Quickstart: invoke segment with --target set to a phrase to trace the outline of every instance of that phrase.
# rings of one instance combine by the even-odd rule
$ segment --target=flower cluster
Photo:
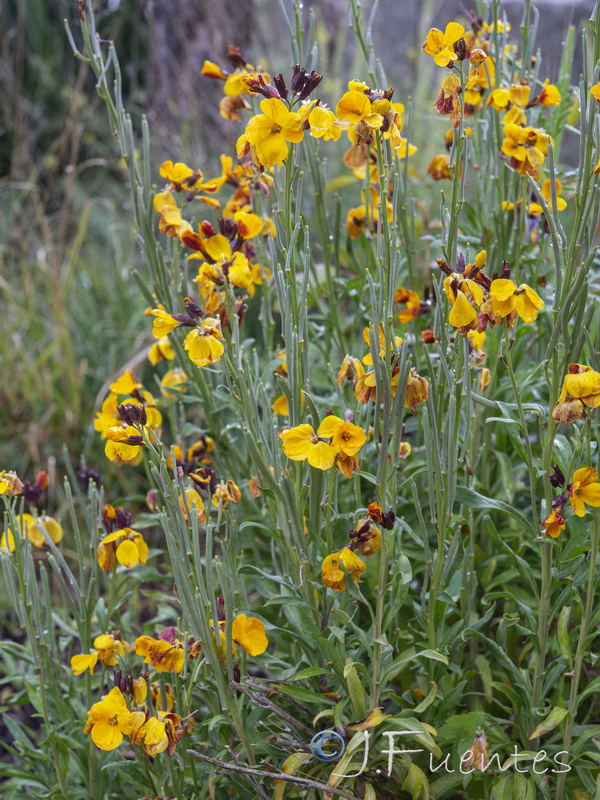
[[[537,318],[540,310],[544,309],[544,302],[536,292],[525,283],[518,285],[511,279],[508,263],[504,261],[500,275],[494,273],[491,280],[483,271],[487,254],[485,250],[477,254],[473,264],[465,264],[462,254],[454,272],[442,258],[436,261],[446,276],[443,282],[445,294],[451,306],[448,322],[465,335],[476,328],[481,333],[487,326],[491,327],[505,323],[510,330],[514,326],[517,316],[526,323],[533,323]]]
[[[56,546],[63,539],[64,531],[59,521],[47,514],[39,514],[34,507],[40,503],[42,495],[49,483],[49,478],[47,473],[43,471],[38,473],[33,484],[26,480],[22,482],[16,472],[3,470],[0,473],[0,494],[6,498],[22,497],[36,513],[23,512],[16,515],[17,530],[15,532],[9,525],[0,537],[0,550],[14,552],[16,545],[15,538],[17,534],[22,539],[28,539],[36,549],[42,550],[47,547],[47,538]]]
[[[144,440],[142,429],[150,436],[152,428],[159,432],[162,421],[162,415],[152,394],[143,388],[142,384],[137,382],[132,370],[126,370],[109,388],[109,392],[94,420],[94,427],[106,441],[105,454],[110,460],[119,464],[126,463],[138,464],[141,459]]]
[[[349,533],[349,541],[338,551],[329,554],[323,559],[321,580],[324,586],[335,591],[343,591],[347,589],[346,578],[349,574],[357,584],[368,566],[357,554],[358,550],[364,558],[372,556],[379,552],[382,546],[382,534],[379,525],[391,531],[395,523],[395,512],[391,509],[387,512],[383,512],[379,503],[375,502],[368,506],[368,516],[359,518],[354,527]]]
[[[542,523],[542,529],[545,536],[556,539],[566,527],[564,515],[564,508],[569,501],[574,514],[580,518],[586,515],[586,505],[595,508],[600,507],[600,484],[598,480],[598,473],[596,469],[589,467],[583,467],[574,472],[571,483],[566,487],[566,493],[559,494],[554,501],[551,510]],[[559,467],[555,465],[550,481],[556,487],[565,485],[565,478]]]
[[[347,379],[353,384],[356,401],[364,405],[377,400],[377,374],[375,369],[365,372],[363,365],[374,367],[372,351],[370,351],[362,359],[362,364],[358,359],[348,355],[344,358],[337,377],[338,385],[342,386]],[[378,356],[380,363],[384,364],[386,357],[390,359],[391,373],[390,393],[395,397],[400,375],[400,360],[398,349],[402,343],[402,338],[390,335],[386,349],[386,332],[384,326],[380,325],[376,332],[373,326],[363,328],[363,339],[367,346],[372,347],[371,336],[379,347]],[[415,414],[417,406],[427,401],[429,384],[426,378],[419,375],[415,368],[411,368],[408,375],[404,403],[404,408],[410,408]]]
[[[600,373],[585,365],[573,363],[568,365],[568,371],[564,378],[560,395],[552,411],[552,417],[557,421],[568,425],[578,419],[586,419],[586,407],[592,409],[600,406]]]
[[[558,88],[547,80],[535,87],[516,76],[510,84],[503,82],[497,77],[495,60],[490,53],[490,35],[493,28],[472,14],[470,32],[466,32],[464,26],[454,22],[449,23],[443,32],[435,28],[431,29],[423,46],[425,53],[433,57],[436,65],[450,69],[451,74],[442,80],[439,94],[434,105],[440,115],[449,117],[454,128],[459,128],[463,116],[470,116],[480,109],[489,107],[503,114],[502,122],[504,136],[500,151],[509,161],[511,167],[521,174],[529,174],[537,178],[539,168],[547,157],[550,138],[543,129],[527,123],[527,109],[557,106],[562,101]],[[436,155],[427,170],[437,180],[451,177],[448,155]],[[468,62],[469,68],[465,74],[462,62]]]
[[[165,750],[172,757],[178,743],[191,724],[185,727],[180,716],[175,711],[175,701],[170,684],[163,685],[166,706],[158,682],[150,683],[153,713],[147,704],[149,674],[143,672],[135,680],[129,670],[124,674],[120,669],[114,671],[115,688],[89,709],[85,731],[100,750],[115,750],[122,742],[124,736],[129,736],[131,744],[141,746],[144,754],[154,757]],[[92,674],[98,662],[113,668],[132,652],[143,658],[143,664],[151,665],[156,672],[180,674],[185,669],[186,647],[174,627],[163,629],[157,638],[147,635],[139,636],[132,647],[115,631],[97,636],[89,653],[71,657],[71,669],[76,676],[88,671]],[[264,653],[268,645],[263,623],[256,618],[240,614],[232,622],[232,652],[235,657],[237,644],[253,657]],[[197,658],[203,645],[191,639],[187,647],[189,658]],[[219,622],[221,642],[213,644],[225,661],[224,622]]]

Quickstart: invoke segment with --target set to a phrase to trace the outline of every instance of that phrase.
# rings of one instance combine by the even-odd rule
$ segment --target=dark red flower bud
[[[184,306],[185,310],[190,317],[197,319],[203,316],[203,312],[199,305],[190,297],[184,297]]]
[[[219,595],[216,600],[217,618],[218,622],[222,622],[226,620],[225,611],[224,597],[221,595]]]
[[[274,76],[273,81],[281,99],[287,100],[288,96],[288,91],[283,77],[280,73]]]
[[[161,631],[158,635],[158,638],[163,641],[169,642],[172,645],[176,638],[176,629],[172,626],[168,626]]]
[[[117,406],[117,412],[120,418],[125,421],[129,425],[133,425],[137,423],[145,425],[147,421],[147,416],[145,408],[143,405],[137,405],[129,403],[125,403]]]
[[[227,52],[226,56],[228,60],[234,68],[245,68],[247,63],[245,58],[240,48],[228,44]]]
[[[552,474],[548,476],[552,486],[556,488],[564,486],[565,482],[565,477],[559,466],[555,464]]]
[[[464,38],[461,38],[454,43],[454,51],[458,57],[459,61],[464,61],[467,56],[467,47]]]

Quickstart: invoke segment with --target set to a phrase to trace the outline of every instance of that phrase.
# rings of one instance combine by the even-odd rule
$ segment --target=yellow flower
[[[276,98],[270,98],[262,101],[260,105],[263,114],[251,118],[246,128],[246,136],[249,143],[255,146],[258,159],[263,166],[268,167],[280,164],[288,157],[288,142],[296,143],[302,140],[304,134],[302,127],[300,116],[296,113],[289,111],[281,100]]]
[[[70,661],[71,669],[75,675],[81,675],[88,669],[92,675],[95,667],[99,659],[104,664],[108,666],[116,666],[118,656],[123,657],[130,649],[129,644],[112,634],[103,634],[96,637],[94,641],[94,648],[87,654],[81,654],[73,656]]]
[[[173,393],[183,393],[187,392],[186,384],[189,382],[186,373],[181,368],[177,367],[166,372],[161,381],[161,393],[166,397],[174,400],[177,395]]]
[[[576,515],[580,517],[585,516],[585,505],[596,507],[600,507],[600,483],[598,483],[598,473],[595,469],[587,467],[588,468],[581,468],[575,471],[572,482],[568,487],[569,499],[573,510]]]
[[[378,342],[380,347],[379,356],[381,359],[385,358],[385,332],[383,327],[380,323],[377,333]],[[363,339],[367,346],[371,347],[371,340],[370,333],[374,326],[368,326],[363,329]],[[399,348],[402,343],[402,338],[396,336],[394,339],[394,343],[390,342],[390,352],[394,353],[394,345]],[[371,352],[369,352],[362,358],[362,363],[366,365],[373,365],[373,360]]]
[[[289,406],[287,398],[285,395],[280,395],[274,400],[273,405],[273,411],[277,414],[283,416],[289,416]]]
[[[453,273],[444,279],[443,285],[446,296],[451,303],[455,303],[459,291],[469,296],[476,306],[480,305],[483,300],[483,289],[474,279],[466,278],[459,273]]]
[[[600,373],[593,370],[588,366],[575,363],[568,365],[568,372],[563,381],[561,393],[551,415],[556,420],[568,424],[585,416],[584,405],[593,408],[600,406]]]
[[[181,213],[171,192],[166,191],[155,195],[153,202],[154,210],[161,216],[158,225],[160,232],[172,237],[177,237],[184,223]]]
[[[260,76],[265,84],[269,84],[271,80],[271,76],[267,72],[257,73],[251,65],[247,64],[245,70],[237,71],[228,76],[225,83],[224,90],[226,95],[234,96],[244,93],[253,94],[252,85]]]
[[[136,704],[141,706],[145,702],[147,694],[147,684],[146,679],[141,675],[138,679],[133,679],[132,684],[132,688],[133,698]]]
[[[195,515],[199,524],[203,524],[206,520],[205,508],[203,500],[197,490],[192,487],[189,487],[184,490],[185,502],[182,494],[179,499],[180,507],[186,523],[189,523],[188,509],[194,515]]]
[[[421,404],[427,401],[428,397],[428,380],[419,375],[414,367],[409,372],[404,403],[404,407],[412,409],[414,415],[416,415],[416,407]]]
[[[20,494],[23,488],[23,485],[15,472],[2,470],[0,473],[0,495],[5,494],[9,496],[15,496]]]
[[[151,663],[157,671],[175,672],[179,673],[183,669],[185,657],[182,643],[176,639],[172,642],[158,639],[145,635],[137,638],[135,642],[135,653],[144,657],[144,663]]]
[[[164,336],[151,346],[148,355],[148,359],[153,366],[154,366],[162,360],[173,360],[175,356],[174,350],[167,336]]]
[[[293,428],[283,430],[279,435],[283,442],[283,451],[288,458],[297,461],[308,460],[309,464],[317,469],[326,470],[333,466],[335,460],[336,452],[330,444],[319,437],[310,424],[303,424]]]
[[[348,455],[343,452],[337,454],[336,465],[340,471],[346,478],[351,479],[355,473],[359,471],[357,455]]]
[[[111,392],[103,402],[101,409],[96,415],[94,422],[94,429],[102,434],[102,438],[106,438],[106,431],[110,428],[122,422],[117,412],[118,398],[117,394]]]
[[[342,131],[341,127],[336,124],[336,115],[329,109],[319,106],[317,106],[310,111],[308,118],[308,122],[310,127],[311,135],[316,138],[323,138],[324,141],[336,141],[340,138]]]
[[[418,293],[400,286],[396,291],[394,297],[394,302],[403,304],[407,307],[399,313],[398,318],[401,323],[407,323],[418,317],[421,309],[421,299]]]
[[[563,516],[558,509],[553,509],[549,515],[545,519],[542,524],[545,536],[552,538],[557,538],[566,527]]]
[[[99,658],[99,652],[93,649],[89,654],[81,654],[73,656],[70,660],[70,665],[74,675],[79,676],[89,669],[90,674],[93,674],[94,670]]]
[[[356,425],[346,421],[334,415],[327,415],[317,430],[317,435],[321,438],[330,438],[332,446],[336,453],[341,453],[347,456],[354,456],[360,449],[367,439],[364,429]]]
[[[528,173],[535,176],[539,167],[543,162],[548,153],[548,142],[551,138],[543,131],[530,126],[522,126],[512,122],[504,126],[504,138],[501,149],[502,153],[509,157],[511,166],[521,174]]]
[[[490,93],[486,102],[486,107],[491,105],[494,109],[499,110],[507,109],[510,102],[510,91],[505,88],[498,88]]]
[[[102,539],[97,549],[97,558],[99,566],[107,573],[116,567],[117,562],[128,569],[135,567],[138,563],[143,566],[146,562],[148,554],[148,547],[141,533],[127,527],[111,532]]]
[[[407,459],[410,455],[412,451],[412,447],[410,443],[406,442],[401,442],[399,449],[399,458],[403,460]]]
[[[93,705],[88,712],[87,722],[84,730],[86,734],[91,734],[92,740],[99,749],[107,751],[113,750],[121,744],[124,734],[129,735],[133,728],[134,719],[132,713],[128,708],[124,697],[120,689],[116,686],[99,702]]]
[[[513,281],[506,279],[495,279],[491,284],[489,292],[492,302],[492,312],[494,316],[505,317],[515,311],[524,322],[530,323],[536,320],[540,309],[544,309],[544,302],[534,290],[526,284],[521,284],[518,288]]]
[[[350,238],[355,239],[360,238],[366,230],[368,225],[366,206],[364,205],[349,209],[347,213],[346,222],[346,227]],[[372,208],[371,213],[376,223],[378,217],[377,210]]]
[[[355,526],[354,531],[358,533],[361,553],[362,556],[367,557],[371,556],[380,551],[382,543],[382,537],[380,528],[367,517],[358,519]]]
[[[160,175],[171,183],[176,190],[186,189],[187,190],[191,189],[193,184],[202,181],[203,177],[201,172],[192,169],[184,163],[180,162],[174,164],[170,159],[162,163],[160,170]],[[196,177],[192,185],[185,182],[192,176]]]
[[[154,757],[165,750],[169,756],[173,755],[176,745],[183,735],[184,731],[179,715],[173,712],[158,711],[157,717],[150,716],[148,710],[144,711],[133,712],[134,724],[130,739],[131,743],[140,745],[147,755]]]
[[[240,501],[242,497],[241,491],[234,481],[230,479],[224,483],[217,484],[212,497],[212,503],[217,509],[220,504],[224,510],[228,503],[236,503]]]
[[[482,368],[480,375],[478,386],[478,390],[481,392],[489,385],[491,378],[490,370],[487,368]]]
[[[477,320],[477,313],[474,307],[472,306],[467,297],[462,291],[458,290],[455,294],[455,299],[449,317],[449,323],[455,327],[460,328],[474,325]]]
[[[590,88],[590,92],[597,101],[600,102],[600,82]]]
[[[15,552],[15,543],[14,536],[11,530],[7,528],[7,530],[0,538],[0,550],[8,552]]]
[[[24,513],[17,517],[18,529],[19,533],[22,538],[26,536],[36,548],[42,549],[46,544],[46,539],[43,532],[40,527],[42,527],[54,544],[58,544],[62,539],[64,534],[61,525],[52,517],[45,515],[35,517],[28,513]],[[9,528],[6,534],[3,534],[0,540],[0,549],[7,550],[13,552],[15,548],[14,536],[13,531]]]
[[[133,395],[138,390],[142,388],[142,384],[136,381],[132,370],[126,370],[118,379],[118,380],[109,385],[109,391],[118,395],[124,395],[122,394]]]
[[[345,578],[346,573],[350,574],[355,582],[359,582],[360,576],[366,569],[366,565],[359,556],[348,547],[343,547],[341,551],[330,554],[322,561],[322,581],[325,586],[336,591],[344,591],[346,587]]]
[[[240,614],[233,620],[232,627],[232,638],[238,644],[248,653],[252,656],[256,656],[265,652],[268,646],[268,642],[265,632],[264,624],[258,619],[254,617],[247,618],[245,614]]]
[[[130,736],[130,740],[132,744],[140,745],[146,754],[153,757],[166,750],[168,746],[168,740],[165,723],[157,718],[151,716],[146,719],[146,714],[142,711],[133,712],[134,723]]]
[[[189,332],[184,341],[184,347],[187,351],[191,361],[198,366],[203,366],[218,362],[223,354],[224,350],[223,344],[218,340],[223,337],[218,327],[219,323],[216,319],[208,317],[201,324],[200,328],[195,328]]]
[[[431,176],[435,180],[451,179],[449,168],[449,156],[446,154],[438,154],[433,157],[427,168],[427,174]]]
[[[546,179],[540,192],[547,202],[550,211],[553,211],[551,188],[551,183],[549,179]],[[562,188],[560,181],[556,180],[557,210],[560,211],[564,210],[567,206],[566,201],[560,195]],[[528,207],[528,213],[531,215],[541,215],[543,212],[543,207],[538,202],[531,202]]]
[[[358,380],[365,372],[364,368],[358,359],[347,354],[344,358],[337,376],[337,384],[341,387],[344,383],[345,379],[349,381],[355,386]]]
[[[336,110],[336,114],[339,119],[346,120],[355,124],[360,122],[369,117],[372,112],[372,105],[370,100],[362,91],[350,90],[345,93],[337,104]]]
[[[150,312],[155,318],[153,322],[153,336],[157,339],[161,340],[179,326],[180,322],[162,308],[155,308]]]
[[[555,106],[560,104],[561,100],[561,96],[557,87],[553,84],[549,84],[549,80],[547,78],[542,89],[542,90],[535,100],[545,106]]]
[[[322,562],[322,581],[325,586],[336,591],[343,591],[346,589],[345,574],[341,568],[340,563],[340,552],[329,554]]]
[[[376,393],[376,377],[374,372],[370,372],[364,374],[358,378],[355,387],[355,396],[358,402],[362,404],[367,404],[371,400],[375,401]]]
[[[213,62],[205,59],[200,75],[208,77],[218,79],[225,79],[227,75],[220,66]]]
[[[93,644],[102,663],[108,666],[116,666],[119,657],[123,658],[125,654],[130,651],[130,646],[128,642],[121,639],[116,631],[117,635],[115,633],[107,634],[101,634],[95,638]]]
[[[456,74],[451,74],[441,82],[441,88],[434,104],[434,107],[439,114],[443,116],[448,116],[454,128],[459,128],[462,116],[462,109],[459,95],[461,91],[460,82]]]
[[[487,335],[484,331],[482,332],[472,330],[468,332],[467,336],[470,341],[472,347],[474,351],[479,353],[483,353],[483,349]]]
[[[212,260],[199,266],[198,276],[193,280],[200,285],[201,294],[204,299],[208,298],[210,292],[214,291],[214,286],[222,286],[227,280],[236,287],[246,288],[252,297],[254,293],[254,283],[260,283],[260,270],[258,275],[259,279],[255,280],[251,267],[247,258],[242,251],[232,252],[230,241],[224,236],[220,234],[215,234],[205,241],[203,246],[205,254]],[[250,221],[247,228],[248,233],[253,223]],[[262,219],[255,217],[258,221],[262,224]],[[244,222],[242,221],[242,229],[244,229]],[[250,235],[258,235],[254,233]]]
[[[105,455],[112,461],[117,461],[128,462],[132,461],[140,454],[143,443],[143,438],[134,426],[124,425],[126,426],[111,427],[106,432],[107,442],[105,446]]]
[[[436,64],[443,67],[458,59],[458,57],[454,50],[454,44],[463,37],[465,30],[463,26],[455,22],[451,22],[446,25],[445,31],[443,32],[435,28],[430,29],[425,42],[422,46],[425,53],[433,57]]]
[[[54,518],[47,515],[41,515],[33,520],[33,525],[30,524],[28,530],[28,536],[36,548],[42,548],[46,544],[46,540],[40,528],[41,526],[54,544],[58,544],[62,539],[64,534],[61,525]],[[23,515],[24,517],[30,515]]]
[[[237,211],[233,217],[237,224],[237,230],[244,240],[254,238],[262,232],[264,225],[264,221],[256,214],[243,211]]]

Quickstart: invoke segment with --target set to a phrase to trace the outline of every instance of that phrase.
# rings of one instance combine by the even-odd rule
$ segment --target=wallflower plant
[[[538,14],[526,0],[519,39],[493,1],[454,20],[436,18],[417,57],[418,71],[430,69],[434,83],[420,82],[414,103],[384,75],[390,54],[377,51],[370,18],[356,0],[347,1],[357,46],[356,75],[333,73],[316,26],[305,27],[301,2],[292,3],[291,69],[269,53],[246,56],[234,43],[197,67],[197,92],[213,81],[224,88],[216,109],[230,130],[218,162],[152,139],[146,119],[139,126],[123,107],[120,55],[101,35],[90,1],[80,3],[80,27],[67,30],[76,55],[93,71],[127,172],[139,259],[130,279],[139,290],[143,341],[121,346],[117,374],[106,376],[85,461],[64,455],[65,485],[1,465],[0,496],[6,513],[0,555],[15,642],[2,645],[0,659],[9,687],[7,785],[10,800],[32,791],[66,800],[118,797],[179,798],[437,798],[580,800],[599,796],[600,778],[594,747],[599,712],[596,646],[600,488],[598,479],[599,331],[595,288],[599,210],[600,48],[597,7],[585,29],[581,83],[570,85],[575,32],[569,29],[560,65],[541,61],[534,41]],[[466,769],[435,771],[430,763],[467,752]],[[566,167],[565,148],[574,132],[578,135],[579,165]],[[35,710],[35,725],[13,718],[13,707],[28,702]],[[570,769],[537,771],[541,751],[556,764],[564,757]],[[397,730],[406,735],[406,750],[392,745]],[[159,148],[169,157],[155,163],[149,154]]]

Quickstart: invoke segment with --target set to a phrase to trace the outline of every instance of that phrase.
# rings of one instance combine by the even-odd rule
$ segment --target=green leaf
[[[300,702],[311,704],[327,705],[329,706],[333,705],[333,701],[321,695],[301,687],[289,686],[285,684],[271,683],[270,687],[291,698]]]
[[[572,668],[572,657],[570,637],[568,629],[571,612],[571,606],[564,606],[560,613],[557,625],[557,638],[560,652],[568,662],[570,667]]]
[[[488,498],[467,487],[457,487],[455,496],[456,501],[472,509],[494,509],[502,512],[512,517],[516,520],[534,536],[538,537],[538,532],[533,526],[530,521],[523,513],[512,506],[499,500]]]
[[[548,715],[534,730],[528,737],[530,741],[549,732],[557,727],[563,719],[567,716],[569,712],[567,708],[558,707],[554,707]]]
[[[309,667],[297,673],[288,679],[290,681],[298,681],[325,674],[327,674],[327,670],[317,667]]]
[[[465,714],[450,716],[447,721],[439,728],[438,735],[440,743],[449,743],[457,741],[461,739],[474,737],[476,731],[483,723],[485,712],[481,711],[476,711]]]

